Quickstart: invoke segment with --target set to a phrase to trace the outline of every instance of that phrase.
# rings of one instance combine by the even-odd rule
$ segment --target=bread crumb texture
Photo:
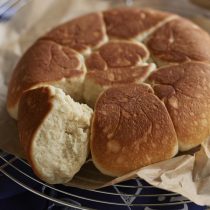
[[[89,150],[89,130],[92,111],[87,105],[74,102],[72,98],[59,89],[51,86],[47,86],[32,90],[31,90],[21,98],[21,104],[19,113],[20,121],[21,122],[26,118],[25,122],[35,128],[31,136],[28,140],[29,144],[26,150],[31,163],[34,170],[41,178],[49,183],[55,184],[56,183],[64,183],[70,180],[79,170],[86,160]],[[29,119],[39,118],[40,107],[45,107],[49,102],[51,108],[45,116],[41,119],[41,123],[37,124],[31,123]],[[43,99],[37,105],[36,102],[43,93],[43,91],[49,91],[48,96]],[[33,113],[26,113],[24,116],[25,109],[30,109],[34,105]],[[34,103],[35,104],[29,103],[36,96]],[[22,130],[22,132],[28,132],[30,129]],[[25,127],[23,123],[18,126]],[[27,137],[22,134],[22,138]],[[24,110],[20,110],[23,106]]]

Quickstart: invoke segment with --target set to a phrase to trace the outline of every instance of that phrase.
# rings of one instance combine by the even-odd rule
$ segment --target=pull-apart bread
[[[7,108],[9,113],[18,123],[20,142],[35,173],[43,180],[50,183],[64,183],[70,180],[80,169],[85,162],[90,150],[94,164],[102,173],[113,176],[118,176],[147,165],[171,158],[181,151],[187,151],[201,144],[210,134],[210,36],[195,24],[177,15],[149,9],[135,8],[119,8],[101,12],[91,13],[63,24],[50,31],[35,42],[24,54],[15,68],[9,85],[7,101]]]

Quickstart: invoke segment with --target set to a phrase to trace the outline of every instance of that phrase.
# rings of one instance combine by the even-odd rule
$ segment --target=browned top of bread
[[[21,96],[24,91],[36,85],[55,81],[60,80],[65,77],[78,77],[84,73],[83,59],[80,54],[73,50],[67,47],[63,46],[51,41],[43,40],[39,40],[32,46],[31,46],[21,59],[18,64],[14,70],[10,83],[8,92],[7,107],[13,107]]]
[[[120,40],[122,41],[111,41],[108,43],[99,48],[97,52],[92,53],[86,60],[86,63],[88,70],[106,70],[109,68],[134,66],[148,59],[149,57],[149,53],[147,49],[144,45],[137,42],[135,42]]]
[[[143,65],[144,61],[148,60],[149,56],[149,52],[144,45],[137,42],[131,41],[117,40],[119,41],[111,41],[101,47],[95,52],[90,55],[86,60],[86,66],[88,70],[86,77],[86,79],[92,79],[97,84],[104,86],[108,86],[116,84],[122,84],[138,82],[142,82],[146,77],[152,69],[152,65]]]
[[[106,31],[105,27],[102,13],[93,13],[78,18],[61,25],[57,27],[53,30],[46,34],[43,38],[44,39],[51,40],[62,45],[67,46],[80,52],[83,52],[89,49],[99,46],[104,43],[105,40],[106,42]]]
[[[204,31],[196,25],[189,21],[180,17],[179,19],[174,19],[167,23],[162,27],[156,30],[154,34],[148,40],[147,45],[152,55],[157,59],[166,61],[171,62],[182,62],[190,60],[201,61],[210,61],[210,52],[209,48],[210,44],[210,36]]]
[[[198,145],[205,139],[210,135],[210,64],[208,64],[197,62],[188,62],[183,64],[171,65],[161,68],[150,76],[149,80],[152,84],[155,92],[158,97],[164,102],[167,108],[172,120],[178,137],[180,150],[187,150]]]
[[[158,11],[155,11],[151,9],[146,9],[134,8],[130,9],[126,8],[121,8],[123,9],[117,9],[109,10],[104,12],[104,19],[106,24],[107,30],[108,35],[112,37],[128,39],[133,38],[144,33],[144,32],[148,32],[152,28],[156,26],[171,16],[171,14]]]
[[[92,125],[91,144],[92,157],[97,167],[106,174],[111,175],[118,176],[130,171],[152,163],[167,159],[175,155],[178,147],[176,135],[172,122],[166,109],[162,103],[153,93],[152,89],[145,85],[137,85],[133,84],[128,86],[118,86],[110,88],[100,96],[96,104]]]

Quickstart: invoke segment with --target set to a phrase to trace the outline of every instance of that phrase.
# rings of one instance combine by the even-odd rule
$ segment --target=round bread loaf
[[[29,161],[35,173],[43,180],[52,184],[64,183],[69,181],[79,170],[85,162],[89,152],[89,130],[92,111],[87,105],[77,103],[73,101],[71,97],[66,95],[61,89],[50,86],[43,87],[45,86],[26,91],[21,98],[19,106],[18,119],[19,117],[18,125],[20,140]]]
[[[170,158],[176,154],[178,144],[178,150],[185,151],[197,146],[205,140],[210,134],[209,108],[210,104],[210,36],[203,30],[193,23],[180,16],[150,9],[134,8],[118,8],[106,11],[93,13],[72,20],[53,29],[36,41],[25,53],[15,68],[9,85],[7,103],[7,110],[13,118],[18,119],[18,125],[20,132],[21,142],[33,166],[33,158],[39,156],[41,149],[33,149],[33,153],[29,152],[32,142],[39,142],[34,136],[29,134],[44,128],[47,121],[43,120],[51,113],[51,117],[55,111],[44,110],[38,115],[41,104],[55,104],[50,97],[42,102],[38,100],[44,90],[52,94],[53,87],[44,87],[48,85],[59,88],[76,101],[83,102],[95,109],[92,125],[91,144],[91,150],[95,165],[104,173],[117,176],[146,165]],[[63,174],[69,174],[58,176],[54,166],[49,163],[49,169],[53,175],[50,179],[45,173],[37,172],[40,177],[49,182],[62,182],[70,179],[78,170],[88,153],[80,151],[82,159],[77,167]],[[37,114],[42,120],[31,122],[27,125],[26,120],[33,119],[24,112],[24,106],[32,94],[34,98],[34,106]],[[66,162],[72,162],[68,158],[61,159],[52,152],[48,152],[48,159],[59,160],[61,164],[69,166]],[[39,171],[44,166],[36,161],[35,171]],[[68,105],[75,116],[79,115],[72,106]],[[70,151],[78,143],[74,142],[68,150]],[[77,122],[71,122],[79,129]],[[65,128],[61,128],[60,136]],[[60,113],[60,119],[65,117]],[[150,83],[150,87],[144,84]],[[60,177],[56,181],[56,176]],[[75,106],[82,107],[77,104]],[[29,130],[33,128],[33,132]]]

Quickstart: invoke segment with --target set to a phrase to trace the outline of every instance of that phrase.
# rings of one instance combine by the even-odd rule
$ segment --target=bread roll
[[[178,143],[176,133],[173,124],[165,106],[154,94],[152,89],[147,85],[140,84],[142,85],[131,84],[112,87],[101,94],[96,103],[94,113],[92,124],[91,139],[91,143],[90,143],[93,162],[102,173],[113,176],[120,176],[126,173],[139,168],[159,161],[168,159],[174,156],[178,150]]]
[[[156,30],[151,36],[147,42],[148,48],[152,56],[156,63],[164,62],[173,63],[189,61],[189,60],[202,61],[210,62],[210,52],[209,48],[210,44],[210,36],[206,32],[196,25],[189,21],[183,18],[177,18],[167,23],[163,26]]]
[[[145,46],[137,42],[133,41],[115,40],[116,41],[111,41],[101,47],[96,51],[89,56],[86,60],[86,66],[88,70],[85,78],[84,87],[84,97],[85,101],[89,106],[94,107],[95,102],[99,94],[104,90],[116,84],[140,83],[144,81],[152,71],[154,71],[156,67],[155,64],[147,64],[146,62],[149,57],[149,53]]]
[[[152,33],[157,29],[162,26],[169,21],[177,17],[176,16],[176,15],[164,12],[152,10],[152,9],[130,8],[117,8],[119,9],[115,9],[109,10],[104,12],[104,18],[106,25],[107,35],[108,33],[109,37],[115,38],[126,39],[136,39],[140,41],[143,41],[146,37]]]
[[[51,184],[56,184],[68,182],[79,170],[86,160],[89,150],[89,130],[92,111],[87,105],[76,103],[71,97],[66,95],[62,90],[51,86],[45,86],[47,87],[42,87],[25,92],[20,101],[18,116],[18,125],[20,140],[20,142],[35,173],[43,180]]]
[[[165,104],[167,108],[174,125],[178,138],[179,146],[179,150],[184,151],[189,150],[195,147],[200,144],[209,137],[210,133],[210,64],[207,64],[199,62],[188,62],[183,64],[171,65],[160,68],[149,77],[149,80],[153,87],[156,94]]]
[[[17,119],[18,109],[18,104],[23,92],[29,89],[44,85],[49,84],[62,88],[66,93],[71,95],[75,100],[81,100],[82,94],[82,86],[85,75],[86,69],[84,63],[84,58],[80,54],[73,50],[67,47],[63,46],[51,41],[45,40],[38,40],[34,45],[29,48],[23,56],[14,70],[10,83],[8,91],[7,103],[7,107],[8,111],[13,118]]]
[[[106,33],[106,27],[104,23],[103,16],[104,15],[100,12],[96,13],[93,13],[82,16],[72,20],[57,27],[42,37],[42,39],[51,40],[63,46],[65,46],[75,50],[81,53],[86,55],[91,53],[92,49],[99,47],[108,41],[108,37]]]

